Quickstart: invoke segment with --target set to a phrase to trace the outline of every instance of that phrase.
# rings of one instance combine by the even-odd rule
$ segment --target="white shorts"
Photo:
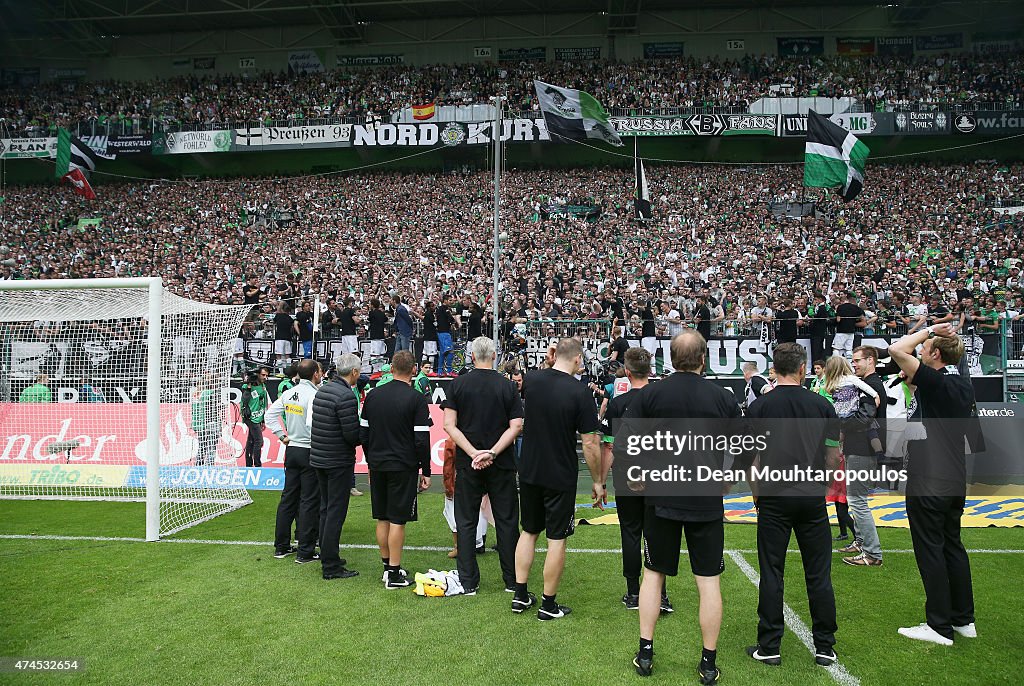
[[[275,354],[280,355],[290,355],[292,352],[292,345],[290,341],[286,340],[274,340],[274,350]]]
[[[240,338],[235,338],[233,342],[233,352],[235,356],[244,355],[245,349],[245,343],[244,339]]]
[[[658,346],[658,341],[656,337],[644,337],[641,341],[641,347],[651,354],[652,358],[654,356]]]
[[[358,337],[354,335],[341,336],[342,348],[343,354],[351,353],[356,354],[358,351]]]
[[[854,338],[855,334],[849,333],[836,333],[834,337],[832,345],[833,351],[842,351],[845,353],[852,353]]]
[[[438,352],[438,344],[436,340],[426,340],[423,344],[423,355],[426,357],[433,356],[437,356]]]
[[[371,340],[370,343],[369,352],[371,356],[382,356],[386,354],[387,347],[384,340]]]

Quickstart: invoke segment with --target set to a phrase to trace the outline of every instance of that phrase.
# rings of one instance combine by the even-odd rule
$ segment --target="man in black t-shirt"
[[[816,664],[827,666],[835,663],[836,605],[831,579],[831,531],[824,497],[830,480],[815,483],[771,484],[758,485],[757,547],[761,580],[759,590],[757,644],[747,649],[748,655],[755,660],[773,665],[781,664],[780,648],[785,624],[784,618],[783,585],[787,549],[794,531],[801,554],[812,621]],[[839,423],[833,406],[824,397],[803,388],[806,375],[806,350],[795,342],[777,345],[773,356],[777,385],[772,392],[756,399],[749,405],[747,413],[754,425],[756,434],[764,434],[769,438],[766,449],[759,454],[759,467],[783,470],[794,468],[835,469],[839,466]]]
[[[279,305],[273,319],[274,325],[274,348],[275,362],[278,367],[283,367],[291,357],[292,351],[292,340],[294,336],[294,320],[291,314],[291,306],[286,301],[282,301]]]
[[[966,487],[965,440],[971,438],[973,452],[985,449],[973,440],[979,436],[974,391],[970,379],[961,376],[957,367],[965,347],[951,324],[944,322],[903,337],[889,346],[888,351],[915,389],[917,408],[914,417],[923,423],[927,440],[908,440],[907,496],[906,507],[915,556],[926,594],[926,623],[913,627],[899,628],[899,633],[909,638],[950,646],[955,634],[969,638],[976,637],[973,595],[969,557],[960,537],[960,523],[965,503]],[[920,361],[913,355],[918,345],[922,346]]]
[[[456,445],[454,510],[456,522],[459,578],[467,595],[475,594],[480,584],[480,572],[476,557],[476,529],[483,495],[489,496],[497,538],[497,547],[505,590],[515,591],[515,551],[518,540],[519,505],[515,475],[514,443],[522,428],[523,406],[516,386],[494,369],[495,347],[492,339],[480,336],[472,341],[474,372],[461,376],[450,385],[443,403],[445,429]]]
[[[308,301],[304,301],[299,312],[296,313],[294,327],[297,338],[301,347],[301,351],[302,357],[308,359],[312,357],[313,328],[313,319],[312,304]]]
[[[583,349],[580,340],[573,338],[562,338],[556,347],[553,368],[531,371],[524,380],[523,391],[525,402],[524,437],[520,462],[520,499],[522,531],[516,550],[516,580],[512,611],[522,613],[536,604],[536,598],[528,592],[527,583],[540,533],[546,531],[548,549],[545,570],[543,601],[538,611],[538,620],[553,620],[565,617],[572,610],[556,602],[556,595],[564,566],[567,538],[572,535],[575,525],[575,499],[579,465],[576,450],[576,434],[582,434],[583,451],[593,482],[592,497],[602,510],[606,498],[601,472],[600,427],[591,390],[574,377],[581,365]]]
[[[438,374],[442,376],[451,374],[453,357],[453,334],[461,325],[461,317],[452,313],[451,306],[452,299],[450,294],[446,293],[442,296],[442,303],[436,312],[436,326],[438,346]]]
[[[813,304],[808,314],[810,318],[809,332],[812,360],[824,359],[826,355],[826,341],[828,334],[828,309],[826,305],[824,295],[817,291],[813,297]]]
[[[615,363],[616,367],[623,365],[626,353],[630,348],[629,344],[622,335],[622,329],[619,325],[612,328],[612,340],[609,349],[609,363]]]
[[[626,592],[621,601],[627,609],[639,609],[639,593],[642,568],[642,546],[645,500],[642,495],[632,495],[628,497],[616,498],[616,511],[618,516],[622,548],[623,575],[626,580]],[[644,348],[634,347],[628,349],[625,355],[625,371],[630,385],[628,391],[619,393],[609,401],[602,422],[603,437],[602,466],[603,481],[607,485],[607,476],[613,464],[614,433],[620,420],[625,414],[632,400],[638,395],[637,391],[648,385],[651,369],[651,355]],[[661,609],[662,613],[672,613],[673,607],[663,587]],[[616,481],[616,492],[627,493],[628,483]]]
[[[345,306],[342,310],[338,318],[342,343],[342,353],[348,353],[359,354],[359,350],[356,326],[361,323],[361,318],[356,313],[354,307],[355,299],[350,296],[345,299]]]
[[[797,339],[797,322],[799,318],[799,312],[793,308],[792,300],[787,298],[783,302],[783,309],[776,314],[776,339],[777,343],[795,343]]]
[[[833,354],[843,356],[850,360],[852,355],[854,336],[858,331],[864,327],[865,319],[865,313],[856,303],[856,294],[851,291],[846,293],[846,302],[839,305],[836,311],[836,334],[833,341]]]
[[[370,311],[368,314],[368,331],[370,342],[370,349],[369,351],[371,356],[383,356],[386,354],[385,333],[385,328],[387,324],[387,316],[382,309],[380,301],[376,299],[371,299],[370,304]]]
[[[429,405],[427,397],[410,386],[415,363],[410,351],[398,351],[391,364],[392,381],[377,387],[367,395],[362,407],[360,437],[370,474],[372,517],[377,520],[376,535],[385,572],[383,580],[387,589],[408,587],[411,583],[401,565],[406,523],[417,520],[417,490],[429,489],[431,472]]]
[[[703,295],[697,295],[697,304],[694,313],[693,320],[696,325],[696,329],[706,341],[710,338],[711,326],[711,312],[707,302],[707,297]]]
[[[650,675],[653,663],[653,637],[660,610],[660,597],[666,576],[676,576],[678,569],[682,537],[685,532],[690,565],[700,598],[700,624],[702,628],[703,654],[698,668],[703,683],[715,683],[718,675],[716,664],[717,641],[722,618],[720,576],[724,569],[724,507],[720,493],[715,495],[645,496],[644,531],[645,542],[645,571],[640,591],[640,648],[634,660],[635,671],[642,676]],[[625,415],[625,419],[687,419],[740,421],[741,413],[733,393],[701,377],[706,363],[706,341],[697,331],[686,330],[672,340],[670,351],[675,374],[636,393]]]

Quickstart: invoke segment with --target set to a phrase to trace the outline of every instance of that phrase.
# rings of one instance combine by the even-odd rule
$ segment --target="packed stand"
[[[6,135],[54,135],[57,126],[81,127],[81,132],[148,132],[156,127],[202,127],[225,123],[240,126],[269,122],[281,125],[328,118],[364,121],[372,114],[385,117],[403,108],[433,102],[439,105],[486,104],[495,93],[507,93],[513,110],[528,114],[537,110],[532,84],[534,78],[587,90],[616,114],[716,107],[745,112],[752,101],[780,94],[773,86],[784,85],[784,92],[790,96],[853,97],[869,109],[890,109],[956,107],[980,103],[1020,109],[1024,107],[1024,57],[1018,52],[986,55],[964,54],[921,56],[908,60],[903,58],[827,56],[794,58],[744,56],[740,59],[686,57],[666,60],[518,63],[375,67],[293,75],[267,72],[249,75],[185,76],[143,82],[109,81],[71,83],[48,82],[32,88],[14,87],[0,91],[0,117],[6,120]]]

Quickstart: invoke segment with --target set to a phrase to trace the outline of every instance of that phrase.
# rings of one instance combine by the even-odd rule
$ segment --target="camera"
[[[250,386],[255,385],[259,385],[262,381],[260,373],[258,370],[253,371],[251,370],[246,372],[245,376],[244,383]]]

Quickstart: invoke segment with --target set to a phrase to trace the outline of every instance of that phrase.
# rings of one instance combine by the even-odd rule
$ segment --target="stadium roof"
[[[0,32],[23,36],[69,38],[68,32],[86,27],[107,34],[137,34],[187,31],[298,25],[359,26],[377,22],[423,18],[462,18],[486,16],[569,14],[633,15],[642,10],[775,8],[843,5],[848,6],[875,6],[883,2],[889,6],[913,4],[921,0],[842,0],[838,3],[815,0],[720,0],[710,3],[705,0],[563,0],[553,3],[542,0],[360,0],[37,0],[33,2],[1,0]]]

